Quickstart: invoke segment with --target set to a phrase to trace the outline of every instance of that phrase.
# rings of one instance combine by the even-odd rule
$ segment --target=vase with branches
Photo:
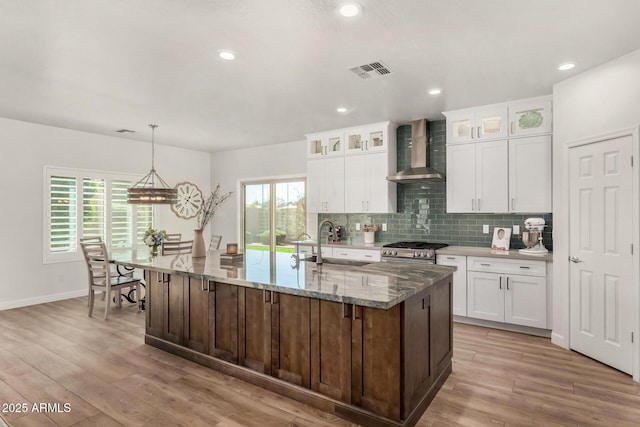
[[[234,192],[229,192],[221,195],[220,188],[220,184],[218,184],[215,189],[208,197],[205,202],[197,217],[197,225],[196,230],[203,230],[209,222],[214,215],[219,206],[231,196]]]

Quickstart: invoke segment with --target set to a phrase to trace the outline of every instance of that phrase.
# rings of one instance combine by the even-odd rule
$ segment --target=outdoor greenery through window
[[[291,242],[306,231],[306,212],[305,181],[300,179],[288,181],[275,181],[243,184],[243,209],[244,241],[245,251],[252,250],[283,252],[293,252],[294,248]]]
[[[110,250],[129,249],[144,245],[142,240],[146,229],[152,226],[154,213],[152,205],[127,205],[127,190],[139,177],[94,171],[76,170],[45,167],[45,211],[44,262],[51,262],[82,259],[82,255],[79,246],[79,239],[89,237],[101,237],[107,244]]]

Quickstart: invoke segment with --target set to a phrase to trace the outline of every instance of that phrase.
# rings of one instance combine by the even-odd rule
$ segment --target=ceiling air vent
[[[120,130],[116,130],[116,132],[121,133],[134,133],[137,131],[126,129],[118,129]]]
[[[371,63],[349,68],[352,72],[364,80],[381,77],[390,74],[391,72],[387,66],[381,61],[377,61]]]

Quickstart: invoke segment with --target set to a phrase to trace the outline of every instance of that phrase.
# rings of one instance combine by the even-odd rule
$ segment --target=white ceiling
[[[149,123],[158,123],[157,143],[211,151],[300,140],[305,133],[385,120],[402,121],[425,117],[438,120],[442,111],[552,93],[552,84],[640,47],[640,0],[360,0],[364,15],[348,20],[336,14],[337,0],[0,0],[0,116],[115,136],[114,130],[125,128],[138,131],[122,137],[150,141]],[[372,80],[359,80],[348,68],[381,59],[392,70],[392,75]],[[226,62],[216,57],[218,49],[231,49],[237,53],[237,61]],[[557,64],[574,60],[578,66],[570,72],[558,72]],[[426,89],[440,86],[445,92],[438,97],[427,96]],[[338,105],[350,108],[346,115],[335,112]]]

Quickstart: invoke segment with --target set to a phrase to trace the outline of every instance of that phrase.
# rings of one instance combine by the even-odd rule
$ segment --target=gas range
[[[383,261],[403,260],[401,261],[413,260],[422,262],[435,263],[435,251],[449,245],[442,243],[433,243],[422,241],[403,241],[384,245],[382,246],[381,255]]]

